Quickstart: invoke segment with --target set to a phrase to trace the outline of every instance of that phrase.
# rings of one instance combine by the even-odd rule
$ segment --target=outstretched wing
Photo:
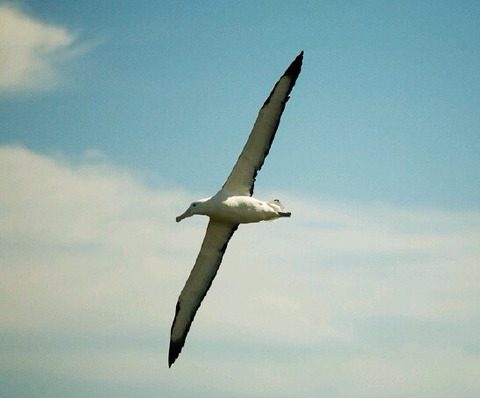
[[[239,224],[230,224],[210,221],[199,253],[194,266],[179,297],[176,307],[176,312],[171,329],[171,333],[168,362],[170,367],[179,355],[184,345],[189,330],[195,315],[213,280],[217,272],[230,239],[237,228]]]
[[[295,84],[297,78],[300,72],[303,58],[303,50],[291,64],[276,84],[261,109],[250,134],[248,140],[228,178],[222,188],[240,195],[252,196],[255,179],[258,172],[260,170],[269,151],[279,124],[282,113],[289,98],[289,95]]]

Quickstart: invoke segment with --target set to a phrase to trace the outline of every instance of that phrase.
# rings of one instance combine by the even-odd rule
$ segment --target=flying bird
[[[303,50],[289,66],[276,84],[261,108],[247,141],[234,167],[220,191],[211,197],[193,202],[184,213],[176,218],[177,222],[194,215],[205,215],[210,218],[205,236],[194,266],[179,297],[171,330],[168,364],[170,368],[181,352],[195,315],[210,287],[220,265],[229,241],[240,224],[272,220],[291,216],[291,212],[286,212],[278,199],[266,202],[252,197],[255,179],[268,154],[290,93],[301,71],[303,56]]]

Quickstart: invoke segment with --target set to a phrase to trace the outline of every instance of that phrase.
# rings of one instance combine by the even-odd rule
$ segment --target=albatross
[[[168,363],[170,367],[179,356],[196,313],[208,291],[217,272],[230,239],[240,224],[268,221],[291,216],[291,212],[285,212],[280,200],[264,201],[252,197],[255,179],[268,154],[289,96],[300,73],[303,57],[303,50],[289,66],[276,84],[261,108],[247,141],[236,163],[221,190],[212,197],[192,202],[185,212],[176,218],[177,222],[194,215],[204,215],[209,217],[209,222],[201,248],[193,268],[177,301],[175,315],[171,329]]]

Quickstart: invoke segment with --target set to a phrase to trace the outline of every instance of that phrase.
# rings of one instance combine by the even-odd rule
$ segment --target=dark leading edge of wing
[[[206,295],[218,270],[229,241],[238,227],[238,224],[228,224],[212,221],[210,221],[199,253],[194,266],[177,302],[175,318],[172,323],[168,362],[170,368],[179,355],[184,345],[187,335],[196,313],[202,301]]]
[[[276,84],[261,109],[245,146],[229,176],[222,188],[238,194],[251,196],[253,192],[254,184],[257,173],[260,170],[269,151],[279,125],[281,117],[290,94],[300,73],[303,59],[303,50],[291,64]]]

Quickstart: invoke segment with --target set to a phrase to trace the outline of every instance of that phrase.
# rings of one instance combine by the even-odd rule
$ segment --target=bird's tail
[[[291,212],[278,212],[279,217],[289,217],[291,216]]]
[[[267,202],[268,205],[277,212],[277,214],[278,218],[274,218],[268,221],[274,221],[278,219],[279,218],[286,217],[290,217],[291,215],[291,213],[290,212],[286,212],[284,211],[284,207],[278,199],[275,199],[275,200]]]

